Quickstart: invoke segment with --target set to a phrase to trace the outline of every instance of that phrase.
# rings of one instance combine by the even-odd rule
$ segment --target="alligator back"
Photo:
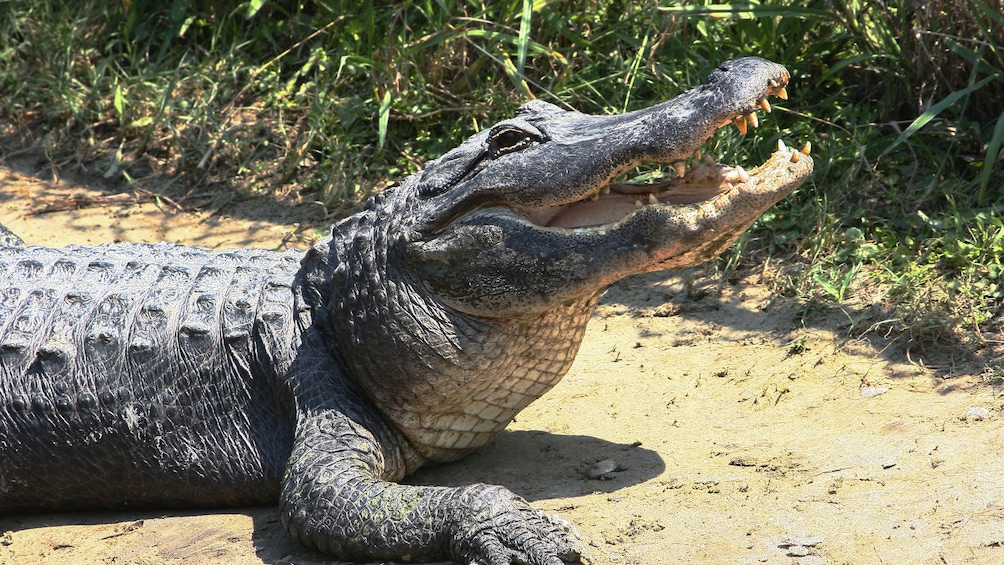
[[[218,252],[169,244],[117,244],[104,246],[55,249],[32,247],[0,247],[0,511],[125,505],[202,506],[245,504],[276,500],[285,457],[291,446],[292,427],[277,375],[288,363],[298,334],[291,283],[299,266],[299,254],[249,250]]]

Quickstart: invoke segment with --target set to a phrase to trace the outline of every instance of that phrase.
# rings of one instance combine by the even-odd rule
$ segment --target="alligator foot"
[[[560,565],[564,563],[590,563],[590,557],[574,525],[556,515],[549,516],[531,506],[522,498],[501,486],[478,484],[465,488],[464,503],[457,506],[459,512],[450,528],[454,539],[450,553],[456,561],[465,565],[508,565],[515,563],[530,565]]]

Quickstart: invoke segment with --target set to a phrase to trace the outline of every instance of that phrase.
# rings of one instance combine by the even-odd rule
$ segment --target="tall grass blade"
[[[992,173],[999,158],[1000,149],[1004,138],[1004,111],[998,119],[992,136],[988,146],[980,181],[980,190],[977,199],[977,205],[982,207],[984,200],[985,193],[989,184]]]
[[[113,104],[118,116],[120,123],[124,121],[125,109],[126,104],[123,90],[121,85],[116,85],[114,92]]]
[[[261,8],[265,5],[266,1],[264,0],[250,0],[247,7],[246,18],[250,20],[254,17]]]
[[[506,56],[503,56],[502,60],[505,72],[515,86],[523,97],[529,99],[534,97],[522,75],[512,61],[510,57]]]
[[[385,145],[387,135],[392,97],[389,90],[384,93],[378,112],[378,148],[382,149]]]
[[[647,32],[642,39],[642,43],[635,56],[629,73],[627,90],[625,94],[625,100],[621,112],[628,112],[631,95],[634,89],[635,81],[638,75],[638,70],[643,59],[647,55],[649,40],[649,35]]]
[[[531,28],[533,12],[533,0],[523,0],[522,5],[522,11],[519,31],[517,45],[517,64],[516,66],[518,74],[522,77],[525,73],[525,66],[528,49],[529,37]]]
[[[908,139],[947,108],[952,106],[964,97],[978,90],[990,82],[999,78],[995,75],[991,75],[976,83],[970,86],[954,92],[949,95],[944,99],[931,107],[912,122],[910,126],[899,135],[896,140],[883,151],[881,155],[885,155],[900,144]]]

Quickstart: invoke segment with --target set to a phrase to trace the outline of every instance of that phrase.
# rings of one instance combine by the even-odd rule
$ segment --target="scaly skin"
[[[699,165],[677,180],[646,185],[616,182],[617,176],[644,162],[681,165],[720,126],[745,121],[771,95],[786,97],[787,71],[759,58],[726,62],[701,86],[666,103],[619,116],[589,116],[532,101],[514,117],[472,137],[395,188],[374,197],[363,211],[332,226],[331,235],[303,255],[246,250],[221,253],[166,244],[71,247],[59,250],[23,246],[14,235],[0,228],[0,512],[127,506],[216,506],[279,501],[283,522],[302,543],[345,559],[454,560],[461,563],[554,565],[579,561],[585,552],[571,524],[540,512],[503,487],[479,484],[456,488],[402,486],[395,482],[428,462],[454,460],[491,440],[519,411],[557,383],[571,365],[596,301],[607,285],[630,274],[700,264],[724,250],[765,210],[801,184],[813,170],[810,156],[781,147],[766,164],[750,173],[719,165]]]

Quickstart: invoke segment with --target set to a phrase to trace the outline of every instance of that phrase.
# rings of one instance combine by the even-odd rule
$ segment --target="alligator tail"
[[[0,247],[23,247],[24,245],[23,241],[6,227],[0,224]]]

